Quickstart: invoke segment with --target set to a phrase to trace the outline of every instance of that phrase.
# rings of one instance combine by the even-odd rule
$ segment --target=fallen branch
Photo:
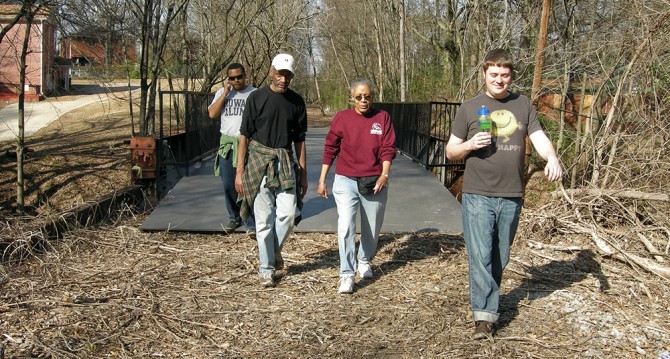
[[[527,240],[527,245],[532,248],[541,249],[547,249],[555,251],[568,252],[577,252],[589,249],[584,247],[578,246],[559,246],[546,244],[531,240]]]
[[[637,234],[640,239],[647,249],[653,254],[654,254],[654,258],[659,262],[664,262],[664,258],[660,255],[658,251],[648,238],[642,234],[638,232]]]
[[[670,201],[670,195],[661,193],[647,193],[638,191],[626,190],[615,190],[593,189],[564,189],[566,190],[552,192],[552,198],[564,197],[566,193],[573,198],[576,195],[605,196],[634,199],[641,200]]]
[[[598,248],[605,254],[625,262],[632,262],[649,272],[650,272],[667,280],[670,280],[670,268],[657,264],[645,258],[640,257],[636,255],[625,252],[603,239],[599,237],[595,231],[591,231],[591,238]]]

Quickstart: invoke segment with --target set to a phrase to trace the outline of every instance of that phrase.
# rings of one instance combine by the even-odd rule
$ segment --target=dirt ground
[[[257,283],[257,246],[245,234],[217,235],[142,232],[139,227],[148,214],[129,207],[115,215],[104,225],[71,231],[41,254],[23,262],[5,261],[0,266],[0,358],[180,357],[184,358],[255,357],[311,358],[324,357],[458,358],[469,357],[533,358],[600,357],[660,358],[670,352],[669,282],[629,264],[600,254],[591,245],[588,236],[562,232],[546,206],[532,205],[524,209],[519,231],[502,285],[501,316],[494,341],[471,341],[472,322],[468,296],[467,258],[462,237],[421,233],[383,234],[377,256],[373,262],[374,279],[358,280],[353,295],[337,294],[338,258],[336,234],[302,233],[292,235],[284,248],[285,267],[276,288],[264,289]],[[27,141],[32,149],[28,163],[30,202],[36,213],[58,212],[128,184],[128,133],[127,106],[120,101],[102,109],[84,108],[71,112]],[[0,238],[21,237],[29,225],[10,216],[14,164],[9,157],[1,158],[3,223],[0,228]],[[12,144],[3,143],[3,152]]]

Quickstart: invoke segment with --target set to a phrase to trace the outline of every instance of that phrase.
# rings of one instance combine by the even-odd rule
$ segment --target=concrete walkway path
[[[120,93],[123,97],[123,91],[127,92],[127,88],[122,84],[114,84],[103,87],[98,85],[84,85],[76,86],[76,92],[71,96],[65,96],[53,98],[38,102],[25,102],[25,135],[27,138],[57,119],[64,114],[75,109],[98,102],[102,105],[107,103],[110,99],[115,98],[115,93]],[[14,103],[6,106],[0,109],[0,141],[5,141],[15,139],[18,134],[18,104]]]
[[[460,204],[442,184],[432,174],[408,158],[399,154],[392,165],[387,206],[382,231],[386,233],[433,232],[453,234],[462,234],[461,211]],[[222,194],[222,183],[220,178],[213,175],[213,160],[209,159],[188,170],[191,176],[182,178],[153,211],[140,227],[145,231],[180,231],[210,233],[223,233],[222,227],[229,222]],[[309,185],[302,212],[303,221],[295,228],[295,232],[312,232],[335,233],[337,229],[337,212],[332,193],[327,200],[320,197],[315,193],[320,173],[323,149],[327,128],[309,129],[307,137],[308,177]],[[331,191],[335,170],[332,168],[327,179],[328,187]]]

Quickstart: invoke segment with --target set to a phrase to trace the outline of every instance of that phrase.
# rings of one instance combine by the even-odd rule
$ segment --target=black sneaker
[[[475,328],[472,337],[473,340],[492,339],[493,335],[493,323],[485,321],[475,321]]]
[[[226,233],[228,233],[228,234],[233,232],[242,225],[242,222],[239,220],[235,221],[234,219],[233,221],[231,221],[223,228]]]

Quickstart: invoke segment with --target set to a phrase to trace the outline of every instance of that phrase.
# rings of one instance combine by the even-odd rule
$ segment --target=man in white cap
[[[235,185],[241,199],[241,215],[244,220],[253,212],[256,224],[256,237],[258,245],[260,264],[259,273],[261,285],[271,287],[275,285],[275,271],[283,267],[281,251],[284,242],[292,231],[296,220],[297,208],[307,190],[305,137],[307,129],[307,117],[304,99],[288,87],[294,75],[294,58],[288,54],[279,54],[273,59],[270,71],[271,84],[251,93],[248,97],[241,124]]]

